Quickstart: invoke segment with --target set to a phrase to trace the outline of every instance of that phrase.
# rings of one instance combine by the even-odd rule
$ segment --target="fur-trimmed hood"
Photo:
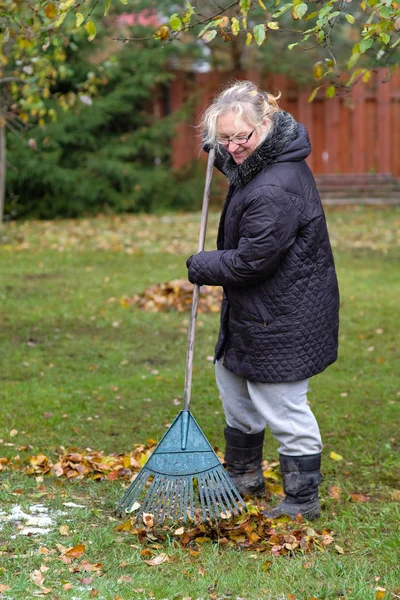
[[[280,110],[272,115],[272,128],[265,139],[243,163],[238,165],[234,160],[230,154],[226,158],[221,170],[225,173],[232,185],[243,187],[256,175],[263,169],[277,162],[304,160],[309,155],[311,148],[306,129],[301,125],[286,111]]]

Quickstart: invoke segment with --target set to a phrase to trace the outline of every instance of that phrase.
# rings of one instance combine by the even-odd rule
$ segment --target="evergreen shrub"
[[[45,126],[32,128],[25,138],[8,135],[6,218],[35,218],[50,219],[60,217],[70,218],[102,212],[154,212],[171,209],[198,209],[201,203],[204,176],[195,165],[187,167],[181,172],[175,174],[171,168],[171,142],[177,124],[190,108],[190,103],[177,113],[168,114],[168,84],[173,76],[166,66],[175,48],[139,47],[127,44],[97,65],[90,65],[92,48],[71,55],[67,77],[60,84],[64,93],[82,77],[82,69],[92,67],[97,79],[103,82],[89,107],[83,103],[66,112],[60,111],[57,122]],[[154,115],[154,103],[156,98],[165,116]]]

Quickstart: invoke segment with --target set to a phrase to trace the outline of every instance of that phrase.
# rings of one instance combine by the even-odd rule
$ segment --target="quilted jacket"
[[[337,359],[339,294],[333,258],[323,209],[311,171],[304,160],[310,154],[310,144],[306,130],[287,113],[280,111],[273,116],[273,128],[265,140],[241,165],[236,165],[230,155],[219,165],[230,181],[230,188],[221,215],[216,250],[199,252],[188,259],[189,280],[193,283],[223,286],[224,291],[221,312],[221,326],[215,352],[215,360],[223,359],[225,368],[251,381],[277,383],[306,379],[322,371]]]

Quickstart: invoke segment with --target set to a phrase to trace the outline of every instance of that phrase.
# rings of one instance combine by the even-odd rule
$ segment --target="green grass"
[[[400,295],[400,208],[364,208],[328,209],[327,216],[340,281],[341,297],[340,357],[337,363],[311,381],[309,399],[320,425],[324,441],[322,499],[324,511],[314,527],[333,529],[335,541],[324,553],[287,558],[205,544],[196,555],[177,546],[172,535],[159,547],[146,546],[155,554],[167,553],[171,561],[154,568],[143,562],[142,547],[136,535],[116,532],[112,509],[124,491],[122,482],[67,481],[50,476],[37,479],[9,470],[0,471],[0,584],[11,588],[2,595],[9,599],[33,598],[44,589],[34,583],[32,574],[42,566],[47,598],[86,600],[91,597],[110,599],[237,598],[282,600],[292,593],[297,600],[345,598],[349,600],[375,600],[377,586],[387,589],[385,599],[400,597],[399,478],[400,365],[398,304]],[[100,217],[89,220],[11,224],[2,231],[0,254],[0,455],[24,463],[27,457],[41,452],[54,459],[60,447],[89,448],[122,453],[150,438],[159,439],[178,412],[183,389],[187,335],[188,313],[146,313],[120,303],[121,298],[141,292],[152,284],[186,276],[185,260],[197,247],[199,214],[158,217]],[[211,360],[218,329],[217,314],[200,314],[197,331],[191,408],[212,445],[222,448],[224,419],[215,384]],[[21,536],[15,523],[5,520],[13,506],[20,504],[25,511],[38,502],[46,506],[54,522],[47,535]],[[85,543],[85,560],[103,565],[99,571],[77,571],[82,559],[64,565],[58,544],[69,547]],[[210,214],[207,247],[213,248],[219,215]],[[265,444],[265,458],[275,461],[277,443],[269,436]],[[370,501],[363,503],[350,501],[353,493],[368,495]],[[333,485],[342,489],[339,501],[331,498],[328,491]],[[69,535],[60,535],[59,526],[69,524]],[[332,451],[344,456],[342,462],[330,459]],[[68,508],[63,504],[71,501],[83,507]],[[333,545],[343,548],[343,555]]]

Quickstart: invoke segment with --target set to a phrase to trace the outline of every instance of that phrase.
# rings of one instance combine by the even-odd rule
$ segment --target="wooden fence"
[[[400,176],[400,68],[390,77],[385,69],[373,74],[368,84],[359,83],[350,90],[332,99],[326,99],[320,92],[312,103],[307,102],[311,89],[300,88],[296,83],[282,76],[273,74],[263,77],[257,72],[246,72],[239,77],[253,80],[266,90],[273,92],[280,90],[282,96],[280,102],[281,106],[307,127],[312,145],[312,152],[307,162],[316,175],[338,176],[348,174],[366,175],[370,180],[375,173],[378,180],[384,177],[398,180]],[[192,115],[185,124],[180,125],[173,143],[173,167],[178,170],[201,155],[197,133],[194,126],[210,99],[230,77],[217,73],[180,73],[172,83],[170,89],[170,111],[178,109],[190,95],[194,95],[195,105]]]

